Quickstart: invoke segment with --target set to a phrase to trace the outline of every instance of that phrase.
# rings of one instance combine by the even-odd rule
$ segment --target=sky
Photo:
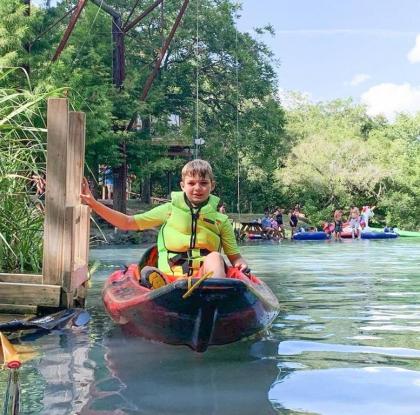
[[[258,37],[270,46],[280,63],[277,69],[279,87],[280,91],[299,91],[307,95],[313,102],[352,97],[357,102],[365,103],[371,115],[383,114],[392,120],[396,112],[415,112],[420,110],[420,0],[242,0],[242,12],[237,24],[240,31],[253,32],[254,28],[271,24],[276,32],[275,36],[263,35]]]

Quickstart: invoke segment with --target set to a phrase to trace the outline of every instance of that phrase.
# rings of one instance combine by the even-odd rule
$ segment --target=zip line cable
[[[132,8],[128,16],[122,26],[123,27],[125,27],[129,21],[129,20],[133,14],[140,1],[141,0],[136,0],[136,1],[132,7]]]
[[[196,57],[196,115],[196,120],[195,137],[194,144],[195,154],[194,158],[196,159],[198,158],[199,138],[199,64],[200,66],[199,57],[199,0],[196,0],[196,49],[195,53]]]
[[[240,222],[241,209],[240,211],[240,160],[239,147],[240,143],[239,122],[239,111],[240,99],[239,76],[239,70],[238,47],[238,34],[237,21],[238,17],[236,14],[235,19],[235,48],[236,60],[235,64],[236,80],[236,136],[237,161],[237,210],[239,217]]]
[[[96,13],[94,18],[90,26],[88,33],[91,34],[92,32],[93,27],[99,14],[99,13],[102,9],[102,5],[104,1],[105,0],[101,0],[101,2]],[[79,58],[81,51],[86,43],[89,37],[91,36],[87,37],[86,36],[85,40],[82,45],[78,48],[78,52],[76,56],[73,60],[71,64],[71,69],[72,69],[77,59]]]
[[[31,45],[32,45],[47,33],[63,20],[76,9],[77,6],[75,6],[72,8],[67,12],[60,18],[52,24],[45,30],[39,34],[37,36],[34,40],[31,41]]]

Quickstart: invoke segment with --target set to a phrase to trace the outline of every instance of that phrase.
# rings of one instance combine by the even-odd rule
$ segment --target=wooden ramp
[[[35,314],[38,306],[51,307],[60,307],[61,286],[56,285],[43,284],[43,275],[21,274],[12,274],[0,273],[0,312],[9,313],[20,313]]]

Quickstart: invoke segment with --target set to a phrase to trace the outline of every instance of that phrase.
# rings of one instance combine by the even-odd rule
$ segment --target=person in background
[[[46,181],[43,175],[39,175],[33,174],[32,177],[35,189],[35,193],[38,198],[40,198],[44,196],[46,189]]]
[[[361,230],[362,230],[360,221],[360,212],[358,208],[354,206],[353,206],[350,211],[349,224],[351,228],[352,236],[353,240],[354,239],[356,238],[361,239]]]
[[[286,239],[285,229],[284,226],[283,219],[284,209],[277,207],[275,211],[274,212],[274,217],[276,221],[277,222],[279,235],[284,239]]]
[[[374,210],[376,206],[371,207],[367,205],[368,206],[363,206],[361,212],[361,223],[365,228],[367,231],[369,228],[369,218],[373,217],[374,215],[373,209]]]
[[[291,230],[291,240],[296,232],[296,231],[298,224],[299,217],[301,216],[300,209],[299,205],[294,205],[296,206],[292,209],[291,209],[289,217],[289,223]]]
[[[219,206],[218,212],[219,210],[219,213],[226,214],[226,206],[224,202]]]
[[[280,240],[281,236],[279,231],[279,227],[277,221],[276,221],[274,213],[270,216],[270,218],[271,226],[273,230],[273,236],[276,240]]]
[[[261,220],[261,225],[263,232],[263,233],[269,240],[272,236],[273,237],[275,231],[274,230],[272,226],[271,220],[269,212],[265,212],[264,216]]]
[[[333,236],[335,240],[341,240],[341,235],[343,228],[343,222],[342,217],[343,213],[342,210],[338,209],[334,211],[334,225]]]
[[[127,183],[126,198],[128,201],[131,197],[131,194],[133,194],[132,189],[132,185],[136,178],[136,175],[132,173],[127,175]]]
[[[108,166],[104,166],[103,172],[104,176],[104,183],[106,191],[105,194],[105,199],[112,199],[113,197],[113,174],[112,169]]]
[[[36,207],[40,212],[44,212],[45,206],[46,181],[44,177],[44,175],[33,174],[31,177],[32,181],[32,186],[35,190],[35,195],[31,198],[34,203]]]

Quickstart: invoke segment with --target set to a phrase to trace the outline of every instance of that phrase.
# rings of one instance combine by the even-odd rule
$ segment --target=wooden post
[[[76,295],[76,290],[86,282],[88,274],[89,219],[90,212],[88,207],[80,205],[80,186],[83,175],[85,140],[85,114],[81,112],[69,112],[69,132],[67,146],[66,169],[65,238],[63,257],[63,279],[62,286],[63,290],[62,305],[66,307],[73,307]]]
[[[47,136],[47,159],[46,182],[46,203],[44,229],[43,283],[53,285],[62,285],[64,268],[63,263],[65,216],[66,192],[66,180],[67,146],[69,129],[68,112],[68,103],[67,99],[59,98],[48,99],[47,120],[48,133]]]
[[[88,273],[87,267],[88,261],[89,233],[89,207],[80,205],[80,186],[83,175],[85,139],[85,114],[80,112],[68,112],[68,99],[49,99],[47,116],[48,130],[47,156],[46,201],[44,233],[44,259],[43,268],[44,284],[58,285],[62,287],[62,294],[60,303],[62,307],[74,307],[74,300],[80,293],[84,301],[85,291],[78,289],[86,282]]]

